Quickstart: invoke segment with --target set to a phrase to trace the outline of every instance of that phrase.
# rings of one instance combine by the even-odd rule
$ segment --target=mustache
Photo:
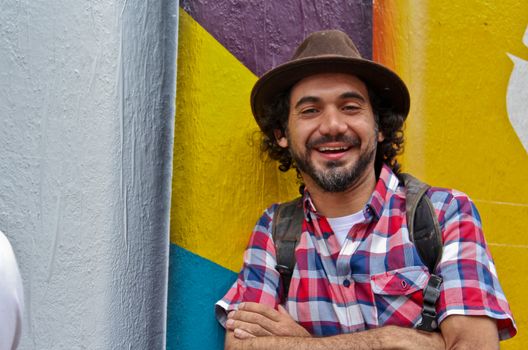
[[[335,136],[327,135],[322,136],[316,139],[310,140],[305,144],[308,149],[318,147],[323,144],[333,142],[337,142],[344,143],[351,147],[358,147],[361,143],[359,137],[350,135],[344,135],[340,134]]]

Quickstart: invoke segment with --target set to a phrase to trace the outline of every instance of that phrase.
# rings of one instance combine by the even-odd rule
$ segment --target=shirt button
[[[326,232],[323,233],[323,238],[326,239],[328,239],[330,235],[330,233]]]
[[[350,280],[346,279],[343,281],[343,286],[347,288],[351,285],[351,284]]]
[[[402,289],[406,290],[407,289],[409,288],[409,285],[405,280],[401,280],[401,283],[400,281]]]

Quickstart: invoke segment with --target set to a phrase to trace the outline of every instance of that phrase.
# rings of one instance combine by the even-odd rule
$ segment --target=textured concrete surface
[[[412,1],[386,2],[374,9],[374,56],[395,68],[409,85],[412,97],[411,110],[406,129],[406,148],[404,156],[404,169],[435,185],[456,188],[470,195],[480,212],[485,235],[495,262],[501,284],[510,304],[519,332],[515,338],[501,343],[501,349],[525,349],[527,344],[528,310],[525,306],[525,291],[528,287],[528,237],[525,233],[528,214],[528,154],[524,148],[520,134],[525,135],[528,131],[511,124],[507,106],[508,92],[526,93],[528,89],[528,75],[516,76],[510,54],[528,61],[528,47],[523,43],[528,23],[528,4],[516,1],[491,2],[473,0],[462,3],[439,1],[416,4]],[[528,115],[525,109],[523,116],[528,121]]]
[[[170,256],[170,270],[174,272],[170,274],[171,282],[169,286],[168,315],[167,350],[187,349],[200,350],[223,349],[223,344],[225,332],[224,328],[212,317],[213,307],[220,295],[224,293],[235,280],[237,274],[171,243]]]
[[[163,349],[165,340],[166,290],[168,256],[168,234],[173,125],[175,88],[177,7],[173,2],[113,1],[107,2],[59,1],[36,2],[7,0],[0,3],[0,145],[0,229],[10,238],[19,261],[26,294],[26,309],[21,349]]]
[[[412,109],[407,125],[407,149],[403,158],[405,169],[433,184],[457,188],[472,196],[481,212],[488,242],[494,255],[499,276],[521,332],[517,337],[502,344],[503,349],[522,349],[527,319],[522,296],[528,281],[524,279],[528,245],[523,230],[528,207],[526,179],[528,159],[519,134],[525,132],[514,124],[523,117],[507,115],[507,91],[528,91],[523,74],[513,73],[512,55],[527,60],[528,50],[523,43],[528,7],[518,1],[492,2],[474,0],[462,3],[401,1],[395,2],[371,1],[278,1],[274,2],[182,0],[180,30],[177,116],[175,135],[175,159],[171,221],[171,257],[168,329],[168,347],[173,348],[192,348],[194,338],[199,349],[222,349],[221,329],[214,324],[212,301],[225,293],[224,282],[233,281],[240,266],[242,252],[252,226],[266,205],[295,196],[295,179],[277,173],[274,164],[262,163],[256,146],[249,143],[256,128],[248,107],[249,91],[258,75],[289,57],[296,44],[307,32],[325,27],[345,28],[359,44],[362,54],[382,61],[400,73],[408,84],[412,95]],[[201,322],[197,329],[180,327]]]
[[[255,133],[258,129],[251,115],[249,100],[250,89],[256,80],[255,72],[267,69],[284,58],[288,57],[314,23],[318,26],[337,27],[344,23],[362,28],[360,46],[370,56],[371,2],[354,7],[354,11],[348,11],[342,6],[327,6],[335,1],[311,2],[302,1],[272,2],[195,1],[182,3],[188,11],[180,11],[177,102],[174,148],[174,165],[171,216],[171,264],[169,274],[169,298],[167,346],[172,349],[223,349],[223,329],[215,322],[213,305],[226,291],[241,266],[242,254],[254,224],[265,208],[273,202],[286,200],[297,195],[298,191],[294,173],[284,174],[279,172],[275,163],[263,162],[259,154],[258,138]],[[317,7],[304,17],[306,26],[293,25],[278,14],[292,12],[292,17],[301,5]],[[269,23],[269,31],[261,31],[263,18]],[[271,52],[275,52],[277,56],[271,60]]]
[[[220,0],[216,1],[204,0],[181,0],[182,9],[189,13],[194,19],[251,71],[259,76],[266,71],[290,58],[297,43],[301,42],[309,33],[318,30],[334,28],[347,32],[354,40],[363,57],[371,58],[372,51],[372,2],[362,0],[304,0],[270,1],[251,0],[239,1]]]

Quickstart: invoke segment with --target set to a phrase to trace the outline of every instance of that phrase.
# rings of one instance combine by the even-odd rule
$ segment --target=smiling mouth
[[[342,153],[347,151],[351,148],[346,146],[345,146],[342,146],[338,147],[320,147],[316,148],[318,152],[329,154]]]

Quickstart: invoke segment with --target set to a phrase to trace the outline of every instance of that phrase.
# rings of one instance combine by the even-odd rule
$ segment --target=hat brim
[[[277,95],[289,89],[301,80],[309,76],[321,73],[345,73],[355,75],[376,92],[382,99],[384,105],[388,104],[392,110],[406,118],[410,107],[410,99],[407,87],[397,74],[385,67],[370,60],[351,58],[340,56],[321,56],[301,59],[283,64],[267,72],[257,81],[252,90],[251,97],[251,105],[253,114],[260,128],[263,128],[264,108],[272,103]]]

